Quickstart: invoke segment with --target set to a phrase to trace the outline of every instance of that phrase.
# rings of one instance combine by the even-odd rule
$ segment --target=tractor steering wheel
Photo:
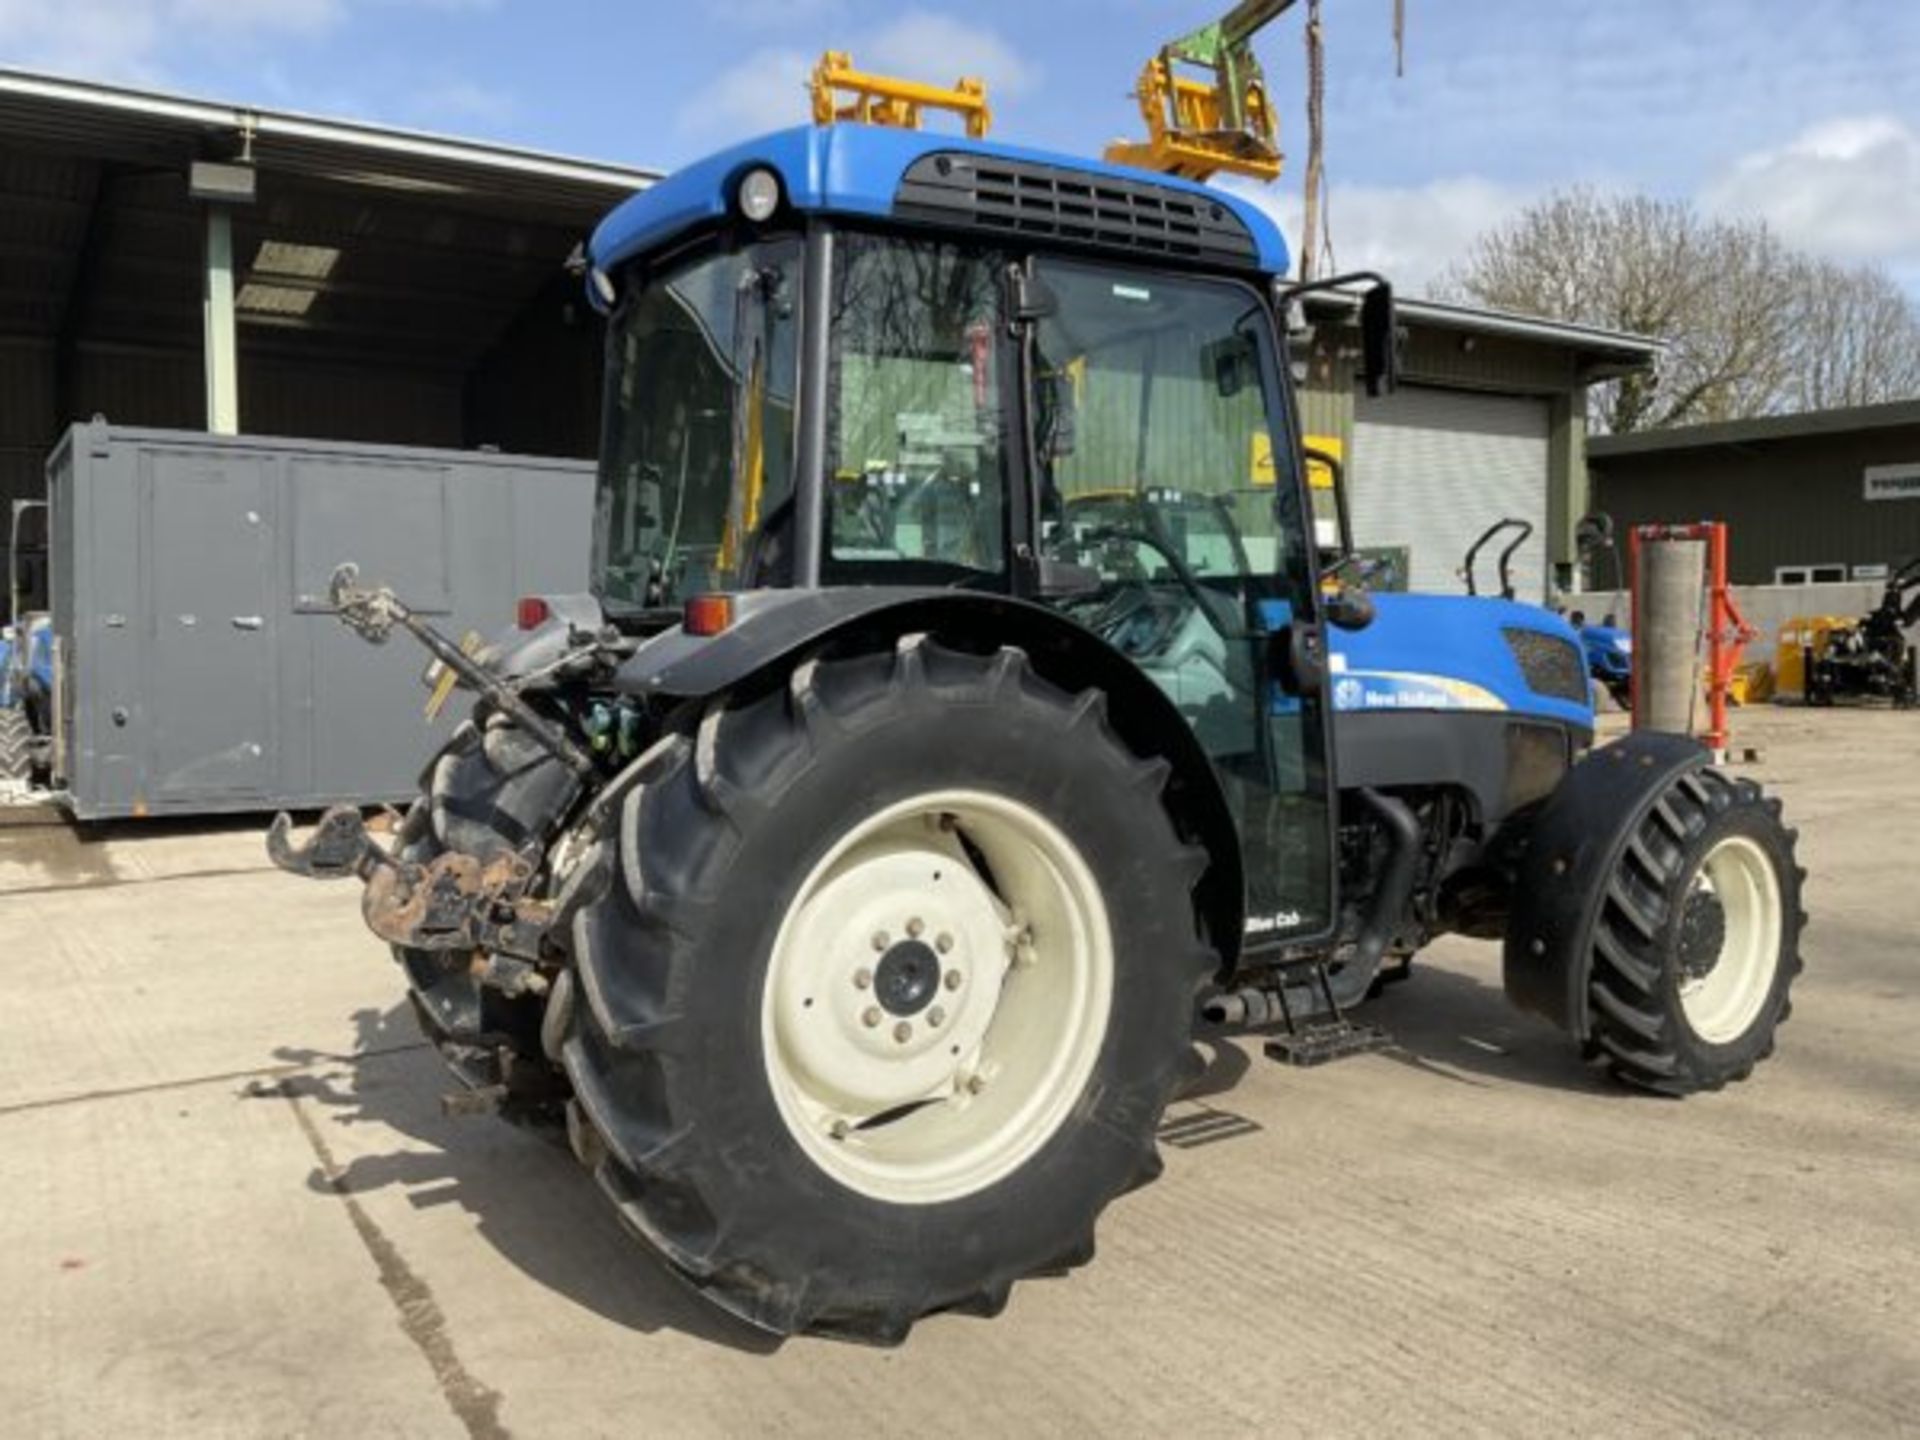
[[[1085,538],[1091,543],[1122,541],[1145,546],[1164,558],[1182,587],[1189,592],[1195,605],[1223,640],[1231,642],[1236,638],[1213,605],[1217,594],[1207,589],[1171,540],[1144,529],[1138,530],[1110,525],[1089,531]],[[1148,526],[1154,526],[1157,522],[1149,517]],[[1151,517],[1151,509],[1146,514]]]

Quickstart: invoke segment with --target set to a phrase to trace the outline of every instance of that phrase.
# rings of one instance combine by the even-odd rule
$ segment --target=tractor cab
[[[641,629],[666,625],[695,597],[776,589],[824,590],[855,606],[900,586],[1016,600],[1049,610],[1109,646],[1160,689],[1224,779],[1238,831],[1274,851],[1254,866],[1249,915],[1275,937],[1332,925],[1332,784],[1320,659],[1318,581],[1273,286],[1289,264],[1280,233],[1258,207],[1189,182],[952,137],[867,126],[814,126],[753,142],[662,182],[613,213],[588,246],[592,291],[608,315],[610,350],[594,553],[594,591],[609,613]]]

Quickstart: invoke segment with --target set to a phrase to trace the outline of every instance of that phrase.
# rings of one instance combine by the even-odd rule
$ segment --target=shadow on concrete
[[[440,1097],[458,1086],[420,1034],[405,1002],[388,1009],[357,1011],[354,1059],[285,1048],[277,1058],[311,1069],[255,1092],[278,1099],[289,1094],[308,1107],[336,1156],[334,1175],[317,1166],[309,1180],[314,1189],[360,1195],[397,1188],[415,1208],[456,1204],[472,1217],[481,1236],[530,1280],[625,1328],[645,1332],[671,1328],[754,1354],[773,1353],[782,1342],[731,1319],[702,1301],[628,1233],[557,1134],[512,1126],[490,1117],[450,1118],[441,1113]],[[1557,1030],[1512,1010],[1499,986],[1450,969],[1416,966],[1412,976],[1357,1011],[1355,1017],[1387,1028],[1396,1045],[1385,1057],[1450,1082],[1474,1085],[1521,1084],[1572,1092],[1605,1093],[1615,1088]],[[1194,1066],[1163,1129],[1163,1140],[1179,1149],[1208,1144],[1259,1128],[1205,1102],[1232,1092],[1256,1064],[1273,1064],[1259,1055],[1260,1030],[1205,1029],[1196,1040]],[[364,1154],[362,1139],[336,1131],[366,1126],[404,1138],[386,1153]]]
[[[1606,1094],[1626,1093],[1600,1069],[1586,1062],[1576,1041],[1546,1022],[1513,1008],[1498,980],[1497,959],[1491,957],[1488,978],[1416,962],[1408,980],[1390,986],[1362,1011],[1364,1018],[1385,1028],[1394,1040],[1396,1059],[1475,1084],[1502,1083],[1581,1093]]]
[[[479,1235],[536,1284],[628,1329],[646,1332],[671,1329],[750,1353],[771,1354],[783,1342],[725,1315],[701,1299],[626,1232],[590,1175],[577,1163],[558,1132],[528,1130],[489,1116],[450,1118],[441,1113],[440,1098],[459,1086],[421,1034],[405,1002],[390,1009],[355,1012],[357,1058],[345,1065],[335,1057],[288,1049],[277,1053],[288,1064],[311,1064],[314,1069],[255,1092],[265,1096],[290,1095],[306,1106],[336,1159],[333,1175],[318,1165],[308,1180],[314,1190],[361,1195],[397,1188],[414,1208],[456,1204],[474,1219]],[[364,1137],[338,1134],[334,1127],[389,1131],[407,1140],[386,1153],[366,1154]],[[501,1305],[520,1303],[503,1293]]]
[[[1580,1093],[1613,1093],[1620,1089],[1601,1071],[1585,1062],[1576,1043],[1553,1027],[1512,1007],[1496,977],[1485,980],[1460,971],[1415,963],[1408,979],[1385,986],[1380,995],[1349,1012],[1355,1023],[1376,1025],[1386,1030],[1394,1045],[1378,1055],[1443,1080],[1480,1087],[1502,1082]],[[1263,1058],[1259,1046],[1273,1028],[1201,1027],[1196,1046],[1204,1061],[1203,1072],[1180,1097],[1195,1100],[1226,1093],[1256,1064],[1284,1063]]]

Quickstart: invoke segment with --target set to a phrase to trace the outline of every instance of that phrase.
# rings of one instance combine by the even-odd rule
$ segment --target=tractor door
[[[1239,823],[1247,880],[1247,950],[1326,931],[1333,915],[1332,796],[1321,678],[1286,661],[1293,641],[1318,642],[1311,538],[1286,417],[1269,313],[1256,291],[1236,283],[1049,259],[1036,262],[1027,281],[1035,530],[1043,554],[1081,579],[1072,598],[1054,601],[1128,656],[1174,700],[1214,761]]]

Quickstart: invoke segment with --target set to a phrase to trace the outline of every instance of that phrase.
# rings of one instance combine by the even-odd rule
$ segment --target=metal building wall
[[[1868,465],[1920,464],[1920,425],[1870,431],[1766,440],[1739,445],[1689,446],[1648,453],[1591,456],[1595,501],[1622,528],[1641,523],[1720,519],[1730,523],[1730,578],[1738,584],[1772,585],[1777,567],[1818,564],[1891,565],[1920,552],[1920,499],[1866,501],[1863,474]]]
[[[1457,572],[1469,546],[1484,531],[1502,519],[1519,518],[1534,528],[1511,561],[1517,596],[1535,603],[1546,598],[1545,534],[1548,504],[1550,414],[1545,398],[1412,385],[1393,396],[1359,401],[1350,490],[1355,534],[1363,545],[1405,549],[1411,562],[1409,588],[1430,593],[1455,593],[1462,587]],[[1477,580],[1486,594],[1497,586],[1497,546],[1481,554]]]
[[[1549,432],[1542,507],[1529,507],[1530,519],[1538,511],[1545,528],[1537,540],[1551,579],[1572,581],[1573,527],[1590,506],[1585,453],[1585,392],[1573,351],[1565,347],[1436,327],[1403,318],[1402,379],[1407,385],[1539,397],[1549,404]],[[1295,359],[1306,371],[1297,390],[1305,435],[1336,439],[1356,477],[1363,476],[1365,460],[1356,457],[1355,418],[1359,400],[1352,376],[1359,360],[1357,332],[1322,315],[1310,348]],[[1355,537],[1363,546],[1371,543],[1364,531]]]

